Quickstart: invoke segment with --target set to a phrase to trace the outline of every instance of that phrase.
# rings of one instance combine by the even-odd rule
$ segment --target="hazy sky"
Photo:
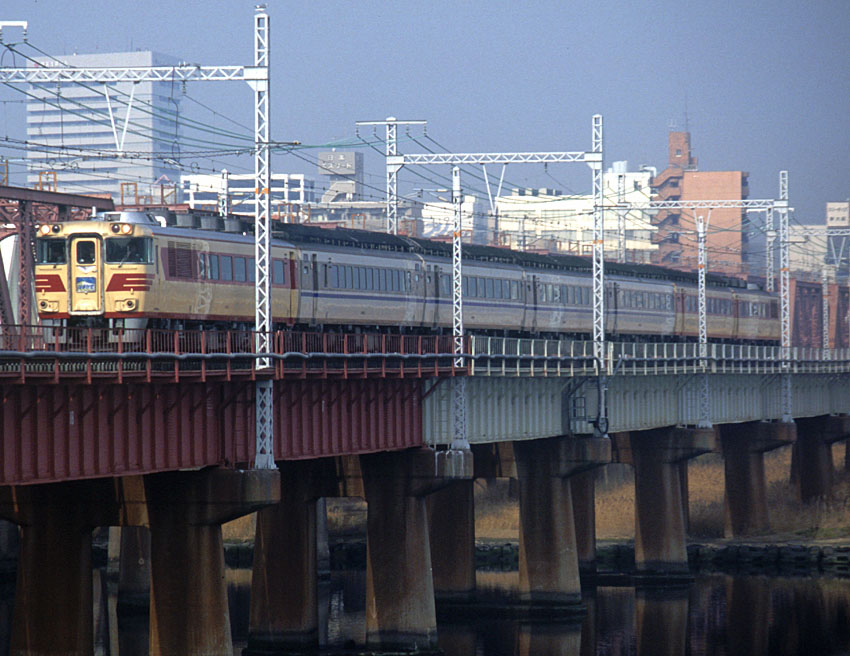
[[[748,170],[751,198],[775,198],[780,168],[789,170],[791,204],[801,222],[823,222],[825,202],[850,198],[850,4],[849,0],[704,2],[666,1],[532,2],[320,0],[293,2],[269,1],[272,36],[272,138],[317,145],[354,136],[354,121],[392,116],[428,120],[428,139],[414,130],[415,142],[403,142],[401,152],[422,152],[439,144],[451,151],[590,150],[592,114],[605,116],[605,162],[627,159],[632,169],[644,164],[665,168],[667,130],[688,127],[701,170]],[[67,3],[57,0],[3,0],[0,20],[28,20],[30,43],[54,54],[151,49],[199,64],[252,64],[253,1],[213,0],[198,2],[101,0]],[[241,83],[197,83],[187,86],[188,96],[249,127],[253,125],[251,90]],[[583,164],[508,167],[505,179],[514,185],[555,187],[578,192],[590,192],[590,172]],[[20,137],[25,133],[22,104],[0,103],[2,134]],[[180,110],[217,128],[242,129],[185,99]],[[383,189],[383,159],[364,145],[374,195]],[[274,157],[274,171],[301,171],[315,175],[315,167],[292,155]],[[406,187],[446,186],[433,170],[430,182],[404,172]],[[16,91],[0,86],[0,102],[22,98]],[[196,161],[201,169],[219,168],[222,162]],[[250,157],[230,168],[252,170]],[[20,33],[8,30],[5,41],[19,41]],[[13,65],[8,51],[0,65]],[[360,133],[371,141],[371,129]],[[302,155],[314,160],[315,150]]]

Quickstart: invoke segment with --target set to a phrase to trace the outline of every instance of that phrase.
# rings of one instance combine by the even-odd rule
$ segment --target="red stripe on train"
[[[113,274],[106,289],[107,292],[124,291],[148,291],[151,287],[153,276],[152,274],[132,273],[124,274]]]
[[[35,274],[35,288],[36,292],[62,292],[66,291],[62,278],[58,275],[52,274]]]

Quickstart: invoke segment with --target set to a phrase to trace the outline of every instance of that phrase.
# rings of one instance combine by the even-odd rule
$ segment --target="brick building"
[[[670,132],[668,140],[668,166],[652,180],[653,200],[739,200],[748,198],[748,173],[741,171],[699,171],[691,149],[690,132]],[[708,224],[706,245],[709,271],[731,275],[746,275],[747,234],[745,213],[740,209],[715,209],[709,214],[705,209],[703,215]],[[653,239],[659,247],[653,258],[654,263],[685,270],[696,270],[698,261],[696,226],[696,213],[692,210],[661,210],[652,220],[657,229]]]

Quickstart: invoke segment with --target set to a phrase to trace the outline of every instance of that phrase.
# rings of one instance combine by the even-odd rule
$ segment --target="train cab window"
[[[226,281],[233,281],[233,262],[231,256],[221,256],[220,260],[221,266],[221,280]]]
[[[198,278],[201,280],[207,280],[206,254],[198,252],[197,256],[198,272]]]
[[[450,297],[453,295],[452,282],[451,277],[446,274],[440,274],[440,292],[443,297]],[[466,291],[466,280],[464,277],[464,294]]]
[[[94,264],[95,260],[95,243],[92,241],[78,241],[76,251],[76,260],[77,264]]]
[[[219,280],[220,275],[219,262],[219,255],[210,254],[208,257],[208,276],[210,280]]]
[[[246,262],[244,257],[237,256],[233,258],[233,273],[234,281],[241,282],[245,282],[247,278],[246,274],[246,270],[245,266]]]
[[[285,285],[285,274],[284,261],[279,259],[274,259],[272,263],[272,284],[281,285]],[[335,274],[336,267],[332,267]]]
[[[405,293],[409,293],[410,292],[412,287],[411,284],[411,273],[408,271],[405,276],[404,283],[405,281],[405,290],[404,288]],[[418,275],[417,278],[418,280]]]
[[[112,237],[105,239],[105,252],[106,262],[112,264],[135,263],[151,263],[151,239],[144,237]]]
[[[66,264],[66,240],[53,238],[49,239],[41,238],[36,240],[36,258],[37,264]]]

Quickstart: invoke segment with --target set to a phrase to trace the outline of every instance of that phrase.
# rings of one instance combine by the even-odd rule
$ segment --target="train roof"
[[[413,253],[450,259],[452,255],[452,244],[448,242],[339,227],[325,228],[301,224],[279,223],[275,222],[272,228],[274,236],[299,244],[333,245],[344,247]],[[523,252],[500,247],[463,243],[463,258],[472,260],[500,263],[538,269],[565,270],[591,274],[593,261],[589,257],[576,255]],[[605,262],[605,270],[610,275],[696,284],[698,279],[697,273],[677,270],[649,264]],[[716,287],[746,288],[746,281],[709,273],[706,277],[707,284]]]

